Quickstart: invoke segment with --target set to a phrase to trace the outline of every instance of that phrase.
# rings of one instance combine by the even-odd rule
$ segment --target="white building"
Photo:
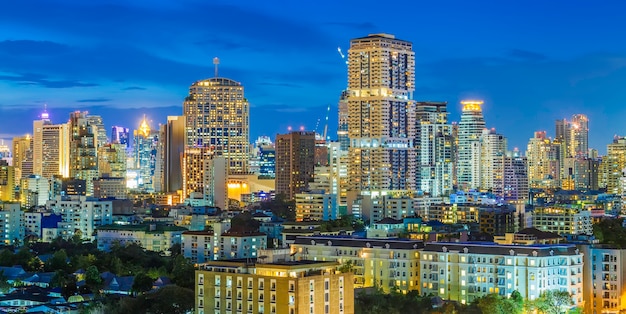
[[[267,235],[259,232],[233,232],[229,231],[222,234],[219,238],[219,246],[214,250],[215,254],[220,259],[249,258],[257,258],[257,249],[266,249],[267,245]]]
[[[420,252],[424,245],[422,241],[390,239],[374,239],[325,236],[296,237],[295,243],[291,245],[291,253],[296,260],[335,261],[344,265],[351,264],[355,279],[354,288],[372,287],[377,286],[387,292],[396,287],[405,293],[411,290],[419,290],[420,274],[419,260]]]
[[[461,118],[459,125],[458,138],[457,178],[460,189],[465,190],[478,188],[480,184],[480,143],[479,139],[485,126],[485,122],[482,112],[482,107],[483,101],[462,101],[463,107]]]
[[[96,231],[96,227],[113,223],[112,214],[113,208],[112,201],[101,201],[94,198],[83,196],[57,196],[56,198],[47,202],[46,207],[54,213],[61,215],[63,221],[58,224],[59,231],[58,234],[64,238],[70,238],[78,234],[82,239],[91,241],[95,240]]]
[[[315,220],[321,220],[325,221],[330,220],[334,220],[338,218],[338,212],[337,195],[322,191],[312,191],[308,192],[295,194],[295,203],[296,221]]]
[[[182,227],[170,225],[158,224],[122,225],[111,224],[97,227],[97,239],[98,249],[104,251],[109,251],[113,245],[118,244],[122,246],[127,244],[134,243],[149,251],[162,252],[168,251],[174,244],[181,244],[182,233],[188,229]]]
[[[4,203],[0,212],[0,240],[3,244],[8,245],[15,244],[20,245],[23,241],[25,236],[24,219],[24,213],[21,209],[19,203]]]
[[[27,178],[21,179],[20,186],[21,190],[20,193],[21,195],[20,200],[23,207],[29,208],[33,206],[44,206],[50,198],[50,184],[49,180],[38,175],[32,175]]]
[[[496,173],[502,173],[502,169],[503,165],[501,161],[506,154],[507,144],[507,139],[501,134],[496,133],[495,129],[483,129],[480,139],[480,189],[484,191],[493,190],[495,186]]]
[[[583,254],[573,245],[501,245],[490,243],[433,243],[426,244],[421,256],[421,264],[422,280],[420,292],[424,295],[433,294],[445,299],[468,304],[477,298],[492,293],[507,297],[514,291],[518,291],[524,299],[535,300],[543,292],[550,290],[563,290],[571,294],[574,306],[583,305]]]
[[[214,254],[219,249],[213,245],[216,238],[218,238],[213,231],[186,231],[182,233],[181,246],[181,251],[184,257],[188,259],[194,264],[207,262],[216,259]]]

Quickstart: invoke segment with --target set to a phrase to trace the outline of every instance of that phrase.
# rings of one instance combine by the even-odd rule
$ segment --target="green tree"
[[[146,292],[151,290],[153,285],[153,280],[149,276],[144,273],[140,273],[136,275],[135,275],[132,286],[132,291],[136,294]]]
[[[60,249],[60,250],[54,253],[52,257],[48,260],[45,266],[45,268],[49,271],[63,270],[66,271],[68,270],[68,256],[65,250],[64,249]]]
[[[8,281],[7,277],[4,274],[4,270],[0,271],[0,293],[4,294],[8,292],[12,286]]]
[[[571,296],[567,291],[553,290],[549,290],[540,294],[540,296],[535,300],[534,304],[539,313],[548,314],[558,314],[565,313],[573,304]]]
[[[353,264],[352,260],[346,260],[338,269],[339,271],[343,273],[352,272],[353,270]]]
[[[192,289],[194,288],[195,280],[195,269],[193,264],[189,260],[185,258],[181,255],[175,257],[173,262],[172,275],[172,279],[175,284],[181,287]]]
[[[151,294],[147,294],[142,297],[146,297],[146,303],[150,305],[148,312],[156,314],[183,314],[191,312],[195,305],[194,290],[179,287],[171,285],[173,286],[166,286]]]
[[[85,283],[92,292],[97,294],[101,290],[103,282],[102,278],[98,269],[96,266],[93,265],[88,267],[87,268],[85,272]]]

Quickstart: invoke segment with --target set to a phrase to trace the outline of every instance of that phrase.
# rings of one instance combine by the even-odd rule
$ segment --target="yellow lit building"
[[[196,299],[195,310],[196,314],[219,313],[263,313],[296,314],[324,313],[333,314],[354,314],[354,298],[353,277],[352,273],[342,273],[337,270],[337,263],[331,262],[299,261],[280,261],[269,263],[259,263],[259,258],[256,263],[252,260],[226,261],[214,261],[201,265],[201,270],[196,270],[195,289]]]
[[[352,238],[325,236],[311,236],[309,237],[297,237],[291,247],[292,253],[296,259],[324,261],[336,261],[344,265],[350,265],[354,274],[354,286],[358,288],[373,287],[378,286],[387,293],[394,287],[405,293],[411,290],[418,290],[420,283],[420,269],[419,264],[420,252],[424,245],[422,241],[398,239],[386,239]]]
[[[591,211],[583,206],[579,205],[571,205],[560,204],[544,207],[536,207],[532,213],[532,226],[540,230],[555,233],[561,235],[576,235],[581,234],[592,235],[593,231],[592,226]]]

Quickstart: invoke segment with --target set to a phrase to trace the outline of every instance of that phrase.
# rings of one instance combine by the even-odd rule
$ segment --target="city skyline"
[[[53,123],[65,122],[70,112],[81,109],[102,116],[108,130],[113,124],[134,128],[146,113],[154,126],[166,122],[166,115],[179,115],[189,83],[213,77],[212,57],[221,57],[220,75],[244,83],[251,108],[251,138],[286,132],[288,126],[313,130],[319,118],[323,124],[327,106],[331,105],[329,132],[333,136],[337,126],[337,104],[345,83],[345,65],[336,49],[340,46],[346,53],[351,38],[384,32],[414,43],[416,54],[416,89],[412,97],[418,101],[448,101],[451,121],[460,121],[461,99],[471,98],[485,100],[483,111],[488,126],[509,137],[510,149],[517,147],[522,150],[535,131],[544,130],[554,137],[554,121],[580,112],[590,117],[589,145],[603,153],[615,134],[625,135],[618,124],[626,112],[620,105],[626,100],[619,87],[626,63],[626,45],[612,40],[624,26],[616,13],[617,1],[594,5],[578,1],[562,8],[558,4],[530,3],[518,6],[456,2],[453,11],[439,4],[407,4],[406,12],[421,12],[418,24],[401,19],[376,19],[367,1],[358,7],[323,2],[315,5],[283,3],[265,7],[252,2],[235,6],[189,2],[178,3],[156,2],[144,3],[55,1],[41,3],[37,10],[31,10],[21,3],[8,3],[0,15],[3,30],[0,34],[0,138],[6,139],[29,132],[28,126],[47,103]],[[202,12],[222,12],[209,19],[186,18]],[[566,13],[556,19],[548,13],[557,10]],[[239,16],[243,22],[227,20],[227,16]],[[270,117],[281,117],[271,124],[263,123]],[[472,15],[472,24],[465,20]]]

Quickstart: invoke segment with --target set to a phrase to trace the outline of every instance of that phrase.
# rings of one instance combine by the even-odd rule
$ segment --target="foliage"
[[[146,292],[152,289],[153,284],[153,280],[149,276],[144,273],[140,273],[136,275],[135,275],[132,286],[132,291],[135,293],[141,293]]]
[[[615,218],[613,219],[605,219],[593,225],[593,234],[598,241],[602,244],[610,244],[615,246],[619,248],[626,248],[626,229],[622,225],[624,218]]]
[[[4,270],[0,271],[0,293],[4,293],[2,294],[9,292],[9,291],[12,286],[8,281],[8,280],[6,276],[4,276]]]
[[[295,221],[295,201],[287,199],[286,195],[282,194],[282,193],[275,196],[273,200],[262,202],[260,205],[261,209],[269,209],[275,216],[280,217],[288,221]]]
[[[102,278],[98,269],[96,266],[93,265],[88,267],[87,268],[85,272],[85,283],[91,291],[95,293],[99,291],[102,288],[103,282]]]
[[[260,222],[255,220],[250,212],[244,212],[236,216],[231,219],[231,230],[239,232],[259,232]]]
[[[353,264],[351,260],[346,260],[338,269],[339,271],[343,273],[352,272],[353,270]]]
[[[65,250],[63,249],[58,250],[60,251],[55,252],[51,258],[49,259],[45,265],[45,269],[48,271],[52,271],[61,270],[67,271],[68,269],[68,256]]]
[[[573,302],[570,295],[567,291],[553,290],[549,290],[540,294],[539,298],[536,299],[533,303],[534,307],[538,310],[539,313],[548,314],[558,314],[565,313],[567,309],[571,308],[573,306]]]
[[[390,294],[385,294],[382,290],[375,287],[373,291],[359,293],[355,298],[355,313],[371,314],[384,313],[392,314],[409,313],[414,313],[418,314],[425,313],[431,313],[432,305],[430,296],[420,296],[417,291],[409,291],[406,295],[397,290],[392,290]]]
[[[186,288],[193,289],[195,284],[195,269],[193,264],[189,260],[180,255],[174,258],[171,275],[172,273],[172,281],[178,286]]]
[[[113,314],[125,314],[130,313],[179,314],[188,313],[194,309],[194,290],[183,288],[173,285],[164,287],[154,292],[141,295],[135,298],[124,298],[120,300],[113,298],[108,298],[104,301],[102,312]]]

